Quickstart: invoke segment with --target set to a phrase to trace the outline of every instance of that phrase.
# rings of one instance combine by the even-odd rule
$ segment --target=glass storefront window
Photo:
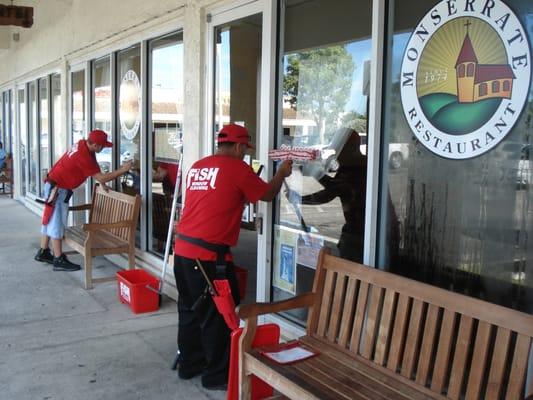
[[[183,34],[180,32],[157,39],[150,42],[150,77],[151,125],[151,140],[153,151],[152,173],[149,177],[149,186],[151,190],[151,217],[149,221],[149,249],[160,256],[164,254],[172,203],[178,172],[178,167],[182,152],[183,143],[182,138],[183,116]]]
[[[258,113],[259,85],[261,52],[262,14],[257,14],[216,27],[215,35],[216,39],[215,72],[214,80],[215,84],[214,125],[213,130],[215,137],[220,129],[226,124],[234,123],[247,127],[252,143],[256,143],[259,136]],[[255,149],[248,152],[252,159],[256,159]],[[216,140],[212,141],[216,144]]]
[[[29,164],[30,162],[29,171],[29,192],[38,195],[39,185],[39,149],[37,123],[37,85],[36,81],[33,81],[28,84],[28,118],[29,140]]]
[[[134,163],[130,171],[120,177],[120,183],[119,190],[130,195],[140,194],[141,142],[141,123],[142,119],[141,104],[142,85],[141,80],[141,63],[140,46],[136,45],[128,49],[119,52],[117,58],[118,112],[117,118],[119,135],[118,154],[119,165],[132,159]],[[140,247],[140,234],[142,221],[139,219],[137,226],[136,245]]]
[[[386,72],[383,137],[381,195],[378,256],[378,267],[409,277],[526,312],[533,313],[533,246],[529,241],[533,226],[532,181],[530,151],[533,135],[533,98],[530,87],[522,113],[515,111],[517,119],[513,129],[500,125],[500,129],[509,131],[498,144],[472,158],[460,159],[461,153],[480,150],[482,146],[496,138],[494,125],[486,124],[511,95],[494,93],[498,88],[520,90],[520,85],[528,84],[519,78],[524,64],[520,62],[522,54],[510,54],[527,39],[533,44],[533,3],[528,0],[508,0],[504,2],[513,11],[492,25],[475,5],[468,17],[439,12],[447,3],[434,0],[426,2],[409,1],[391,1],[394,12],[388,22],[388,42],[391,46],[389,63]],[[413,101],[401,93],[415,84],[423,116],[427,121],[423,130],[431,145],[424,145],[425,138],[416,139],[413,133],[419,124],[412,125],[403,108]],[[484,132],[483,140],[448,146],[439,132],[447,133],[450,143],[478,130]],[[414,33],[424,16],[435,9],[431,34]],[[401,71],[406,58],[418,64],[417,75],[410,76],[408,70]],[[410,45],[411,36],[425,38],[423,50]],[[524,28],[521,40],[510,41],[511,37],[522,30],[513,21],[515,16]],[[516,111],[523,106],[515,101],[512,106]],[[494,10],[493,20],[497,21],[500,15]],[[443,156],[436,154],[439,149],[445,152]],[[469,80],[479,86],[471,88]],[[499,73],[487,76],[489,70]],[[475,96],[490,96],[485,100]]]
[[[3,119],[0,123],[2,124],[3,139],[2,141],[4,150],[9,154],[12,150],[12,142],[11,135],[12,137],[11,125],[12,119],[11,106],[12,101],[11,90],[8,90],[3,93]]]
[[[24,88],[17,91],[17,98],[19,122],[19,140],[20,145],[19,150],[20,168],[21,190],[22,196],[26,196],[26,181],[27,159],[27,151],[28,147],[27,136],[27,122],[25,92]]]
[[[49,155],[51,140],[49,133],[49,117],[48,96],[49,92],[48,87],[48,78],[42,78],[38,80],[39,92],[39,123],[40,133],[39,137],[40,151],[40,182],[44,182],[45,179],[50,167],[50,160]],[[44,196],[44,185],[41,185],[41,196]]]
[[[71,84],[72,88],[71,97],[71,135],[72,143],[76,143],[81,139],[85,137],[85,70],[80,70],[71,73]]]
[[[51,76],[51,109],[52,121],[53,143],[53,160],[52,164],[56,162],[66,151],[67,141],[66,131],[62,125],[61,98],[61,74],[55,74]]]
[[[119,165],[129,160],[134,160],[134,165],[130,172],[121,177],[121,181],[120,190],[129,194],[140,194],[140,166],[141,162],[140,141],[140,135],[142,115],[141,110],[141,66],[140,47],[138,45],[118,53],[117,63],[118,95],[118,116],[119,142],[118,150],[119,152]]]
[[[110,57],[107,56],[93,62],[93,80],[92,85],[93,99],[93,129],[100,129],[107,133],[109,141],[113,141],[112,134],[112,102]],[[104,148],[101,152],[96,154],[97,160],[103,173],[107,173],[113,169],[112,148]],[[81,101],[83,101],[83,84],[82,75],[79,71],[76,79],[78,97],[81,92]],[[76,109],[83,108],[83,102],[79,104],[80,98],[77,97]],[[80,126],[76,124],[76,130],[72,130],[78,134],[84,129]],[[81,121],[80,117],[85,114],[77,114],[77,121]]]
[[[354,2],[345,0],[332,3],[324,0],[301,1],[285,0],[284,5],[284,22],[283,53],[280,58],[282,71],[278,104],[281,117],[278,122],[278,147],[282,144],[316,150],[317,160],[304,163],[295,163],[292,174],[286,181],[285,195],[279,195],[277,222],[274,228],[273,265],[273,301],[311,290],[319,248],[328,244],[340,257],[361,262],[363,251],[366,174],[366,139],[368,112],[368,98],[367,91],[371,52],[371,24],[372,0]],[[300,311],[289,315],[302,323],[306,316]]]
[[[86,130],[85,107],[85,68],[71,73],[71,101],[70,105],[71,119],[71,143],[75,144],[85,137]],[[82,204],[87,203],[86,196],[88,184],[82,184],[74,191],[73,198],[73,204]],[[106,109],[106,102],[102,101],[102,97],[95,97],[95,104],[98,108],[99,112],[95,112],[95,116],[101,117],[107,113],[102,112],[102,108]],[[87,215],[83,212],[75,212],[73,215],[74,223],[77,225],[84,223]],[[101,158],[99,162],[100,168],[106,166],[108,172],[111,165],[110,152],[109,154],[109,161],[107,164]],[[93,92],[101,95],[104,90],[95,91]],[[113,139],[108,136],[109,140]]]

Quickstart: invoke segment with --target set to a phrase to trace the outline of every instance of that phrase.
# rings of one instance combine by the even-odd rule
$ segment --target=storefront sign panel
[[[517,121],[527,100],[531,77],[531,52],[527,34],[515,13],[501,0],[480,1],[466,0],[443,0],[428,12],[419,23],[410,38],[403,57],[400,79],[400,87],[403,111],[408,124],[413,133],[428,150],[442,157],[452,159],[467,159],[486,153],[503,140]]]

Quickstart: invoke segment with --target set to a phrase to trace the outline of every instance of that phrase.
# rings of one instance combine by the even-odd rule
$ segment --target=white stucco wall
[[[53,64],[63,58],[67,58],[85,48],[97,48],[99,43],[109,41],[156,19],[177,11],[184,6],[185,0],[159,0],[155,1],[137,0],[56,0],[24,1],[18,0],[14,4],[34,7],[34,25],[30,28],[11,27],[10,49],[0,54],[0,85],[4,85],[8,82],[47,65]],[[18,42],[13,41],[13,34],[19,32],[20,38]]]

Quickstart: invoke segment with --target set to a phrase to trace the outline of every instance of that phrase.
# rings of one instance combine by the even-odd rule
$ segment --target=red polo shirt
[[[87,178],[100,172],[99,166],[96,160],[95,153],[90,152],[87,145],[86,140],[82,139],[61,157],[52,168],[48,175],[51,180],[57,183],[58,187],[73,190],[82,184]]]
[[[269,185],[257,176],[249,165],[241,160],[226,156],[218,155],[212,155],[204,158],[196,162],[188,172],[186,180],[186,193],[184,209],[177,228],[178,232],[185,235],[212,243],[233,246],[237,243],[240,230],[240,225],[243,211],[246,202],[255,203],[268,191]],[[174,254],[193,259],[197,258],[212,261],[217,259],[215,253],[184,241],[176,239],[174,250]]]

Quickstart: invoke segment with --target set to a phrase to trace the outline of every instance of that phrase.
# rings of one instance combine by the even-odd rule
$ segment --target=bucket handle
[[[151,285],[150,287],[150,283],[147,283],[145,287],[151,291],[157,293],[155,294],[161,295],[162,293],[158,290],[154,288]]]

